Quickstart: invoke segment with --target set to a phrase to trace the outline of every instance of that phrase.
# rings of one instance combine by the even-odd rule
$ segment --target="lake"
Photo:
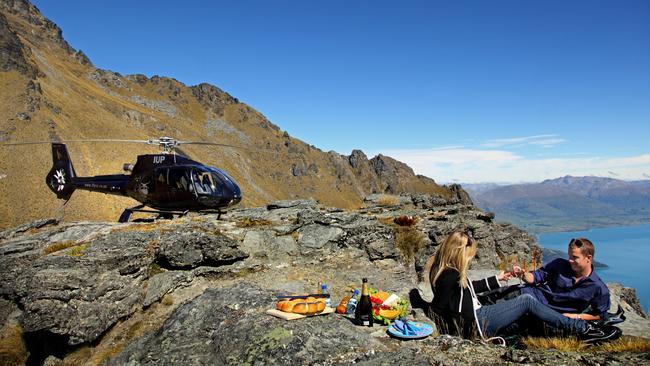
[[[572,238],[585,237],[591,240],[596,247],[595,260],[605,264],[609,267],[596,269],[598,274],[605,282],[615,282],[622,283],[625,287],[634,287],[644,309],[648,312],[650,305],[650,284],[648,280],[650,269],[650,225],[639,225],[639,226],[605,228],[592,229],[585,231],[547,233],[538,234],[538,241],[541,246],[546,248],[567,251],[568,243]]]

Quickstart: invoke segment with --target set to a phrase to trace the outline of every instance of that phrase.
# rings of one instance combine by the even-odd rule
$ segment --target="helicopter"
[[[198,141],[179,141],[170,137],[161,137],[157,139],[141,140],[116,140],[112,139],[72,140],[56,142],[42,141],[38,142],[10,143],[3,145],[19,145],[51,143],[53,166],[44,179],[48,187],[59,199],[65,200],[64,206],[77,189],[129,197],[141,203],[137,206],[125,209],[119,218],[119,222],[128,222],[134,212],[157,213],[158,217],[167,219],[185,215],[189,212],[217,212],[219,219],[224,209],[238,204],[242,199],[241,189],[232,177],[222,170],[215,167],[208,166],[175,152],[177,146],[183,144],[213,145],[240,148],[232,145]],[[139,155],[135,164],[125,163],[123,169],[127,174],[102,175],[85,177],[77,176],[65,142],[136,142],[160,146],[162,150],[160,154],[151,154]],[[154,210],[144,209],[148,206]]]

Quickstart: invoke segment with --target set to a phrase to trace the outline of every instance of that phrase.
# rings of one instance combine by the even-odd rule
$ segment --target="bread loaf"
[[[286,312],[295,313],[305,315],[312,315],[321,312],[325,309],[326,305],[326,300],[323,298],[317,298],[311,296],[303,299],[301,298],[285,299],[281,300],[276,304],[276,308],[281,311]]]
[[[308,313],[309,307],[308,309],[308,304],[303,302],[302,302],[295,304],[293,307],[292,312],[295,313],[304,315]]]
[[[316,304],[316,312],[320,312],[324,310],[326,306],[326,305],[325,301],[318,301],[314,304]]]

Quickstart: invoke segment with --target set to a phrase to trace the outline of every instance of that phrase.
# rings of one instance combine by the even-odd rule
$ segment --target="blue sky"
[[[63,35],[74,48],[83,50],[96,66],[125,74],[166,75],[190,85],[208,81],[255,108],[293,136],[319,148],[347,154],[359,148],[371,156],[380,152],[406,162],[417,172],[443,182],[509,182],[538,181],[568,174],[609,176],[626,179],[650,179],[650,2],[646,1],[320,1],[122,1],[71,1],[37,0],[34,5],[63,29]]]

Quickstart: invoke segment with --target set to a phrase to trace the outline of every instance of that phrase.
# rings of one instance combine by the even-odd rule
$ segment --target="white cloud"
[[[583,157],[534,159],[521,156],[508,151],[500,150],[487,150],[463,148],[451,148],[447,149],[409,150],[394,150],[383,153],[407,164],[417,173],[430,177],[442,183],[451,182],[477,183],[484,182],[537,182],[566,175],[583,176],[615,176],[620,179],[643,179],[648,178],[646,172],[650,171],[650,154],[615,158],[587,156]]]
[[[537,135],[533,136],[498,139],[488,140],[481,146],[488,148],[516,147],[520,147],[528,145],[540,146],[545,148],[549,148],[561,143],[565,142],[567,141],[552,134],[547,134],[545,135]]]

